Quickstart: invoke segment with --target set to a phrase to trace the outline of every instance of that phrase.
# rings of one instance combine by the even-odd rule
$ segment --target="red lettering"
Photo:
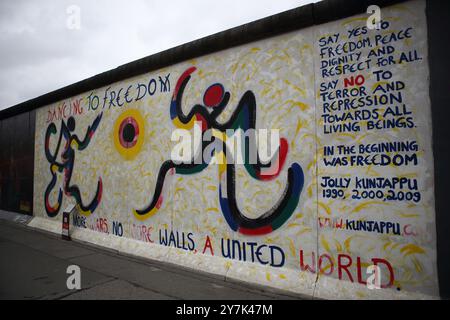
[[[308,270],[309,271],[312,273],[314,273],[316,272],[315,261],[315,253],[313,252],[311,253],[312,257],[312,267],[311,267],[308,265],[304,265],[303,252],[303,250],[300,250],[300,267],[302,271]]]
[[[381,288],[388,288],[392,286],[394,282],[395,278],[393,269],[391,265],[387,260],[379,258],[373,258],[372,261],[374,265],[378,266],[379,263],[385,264],[387,267],[389,271],[389,283],[387,284],[381,284]]]
[[[341,219],[337,220],[340,222],[336,222],[335,227],[336,228],[340,229],[344,228],[343,224],[343,220]]]
[[[356,76],[357,77],[352,76],[349,78],[344,78],[344,87],[352,86],[356,85],[354,84],[361,86],[363,83],[364,85],[365,80],[364,76],[360,75]]]
[[[367,281],[364,281],[362,278],[361,261],[360,257],[357,257],[357,269],[358,283],[362,284],[367,285]]]
[[[67,118],[67,114],[66,113],[67,109],[67,105],[64,103],[63,102],[62,109],[63,117],[66,118]]]
[[[146,238],[148,242],[153,243],[155,242],[151,239],[151,230],[153,230],[153,227],[148,227],[147,230],[147,236]]]
[[[207,234],[206,242],[205,240],[205,244],[202,254],[203,252],[203,255],[208,247],[211,253],[211,255],[215,256],[214,255],[214,254],[212,246],[211,241],[208,235]]]
[[[340,280],[342,280],[342,270],[345,270],[351,282],[353,282],[353,278],[351,274],[348,269],[348,267],[350,267],[352,263],[352,260],[350,256],[345,254],[339,254],[338,257],[338,275]],[[343,265],[342,258],[344,258],[348,259],[348,263]]]
[[[72,104],[72,114],[76,115],[77,114],[83,114],[83,107],[81,105],[82,98],[78,99],[76,99]]]
[[[334,269],[334,264],[332,259],[330,255],[326,254],[322,254],[319,258],[318,264],[319,272],[322,274],[326,275],[330,275],[333,273]],[[322,264],[323,258],[327,258],[329,262],[330,269],[327,274],[325,271],[324,273],[323,267],[322,269]]]

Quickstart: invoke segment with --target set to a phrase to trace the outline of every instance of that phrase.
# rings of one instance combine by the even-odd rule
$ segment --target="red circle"
[[[210,107],[214,107],[218,106],[223,99],[224,93],[224,89],[222,85],[218,83],[211,85],[205,92],[203,99],[205,106]]]
[[[136,120],[132,117],[126,117],[121,123],[119,127],[119,140],[121,145],[125,148],[131,148],[135,146],[136,145],[139,134],[139,126]],[[132,140],[131,141],[127,141],[124,136],[124,130],[127,125],[131,125],[134,129],[134,135]]]

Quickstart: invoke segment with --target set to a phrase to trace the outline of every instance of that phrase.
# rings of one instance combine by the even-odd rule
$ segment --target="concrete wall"
[[[33,202],[34,152],[35,118],[35,110],[22,113],[14,117],[0,118],[0,210],[4,210],[32,215]]]
[[[428,86],[427,32],[424,1],[410,1],[382,9],[382,30],[369,30],[365,27],[368,15],[363,14],[250,43],[186,61],[71,97],[39,109],[36,115],[34,198],[34,226],[60,233],[62,210],[71,203],[79,206],[73,237],[125,252],[166,261],[228,277],[325,298],[428,298],[438,296],[434,199],[433,160],[431,146],[431,119]],[[223,139],[225,130],[234,128],[279,129],[280,142],[275,169],[268,173],[261,164],[224,164],[175,165],[169,161],[177,142],[170,141],[175,128],[195,131],[194,120],[200,121],[202,130],[213,128],[216,141]],[[369,289],[365,282],[370,275],[365,272],[370,264],[378,266],[381,273],[381,289]],[[211,153],[213,144],[205,142],[198,149]],[[219,151],[215,159],[223,159]]]

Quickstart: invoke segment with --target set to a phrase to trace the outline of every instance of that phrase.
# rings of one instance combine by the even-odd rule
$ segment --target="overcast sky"
[[[267,16],[297,7],[318,0],[228,0],[224,1],[202,0],[95,0],[42,0],[38,1],[10,0],[0,0],[0,110],[92,76],[123,64],[172,47]],[[80,12],[78,21],[75,15],[79,7]],[[76,21],[80,22],[80,28],[76,29]]]

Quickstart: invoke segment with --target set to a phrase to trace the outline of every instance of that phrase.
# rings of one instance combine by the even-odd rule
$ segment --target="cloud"
[[[2,71],[0,75],[0,109],[3,109],[132,61],[202,37],[312,2],[311,0],[256,0],[252,1],[232,0],[221,2],[206,0],[185,1],[181,0],[156,1],[140,0],[100,0],[96,1],[82,0],[64,0],[60,1],[46,0],[35,1],[17,0],[15,1],[0,1],[0,67]],[[70,16],[67,10],[72,4],[80,8],[80,30],[69,29],[66,24]]]

